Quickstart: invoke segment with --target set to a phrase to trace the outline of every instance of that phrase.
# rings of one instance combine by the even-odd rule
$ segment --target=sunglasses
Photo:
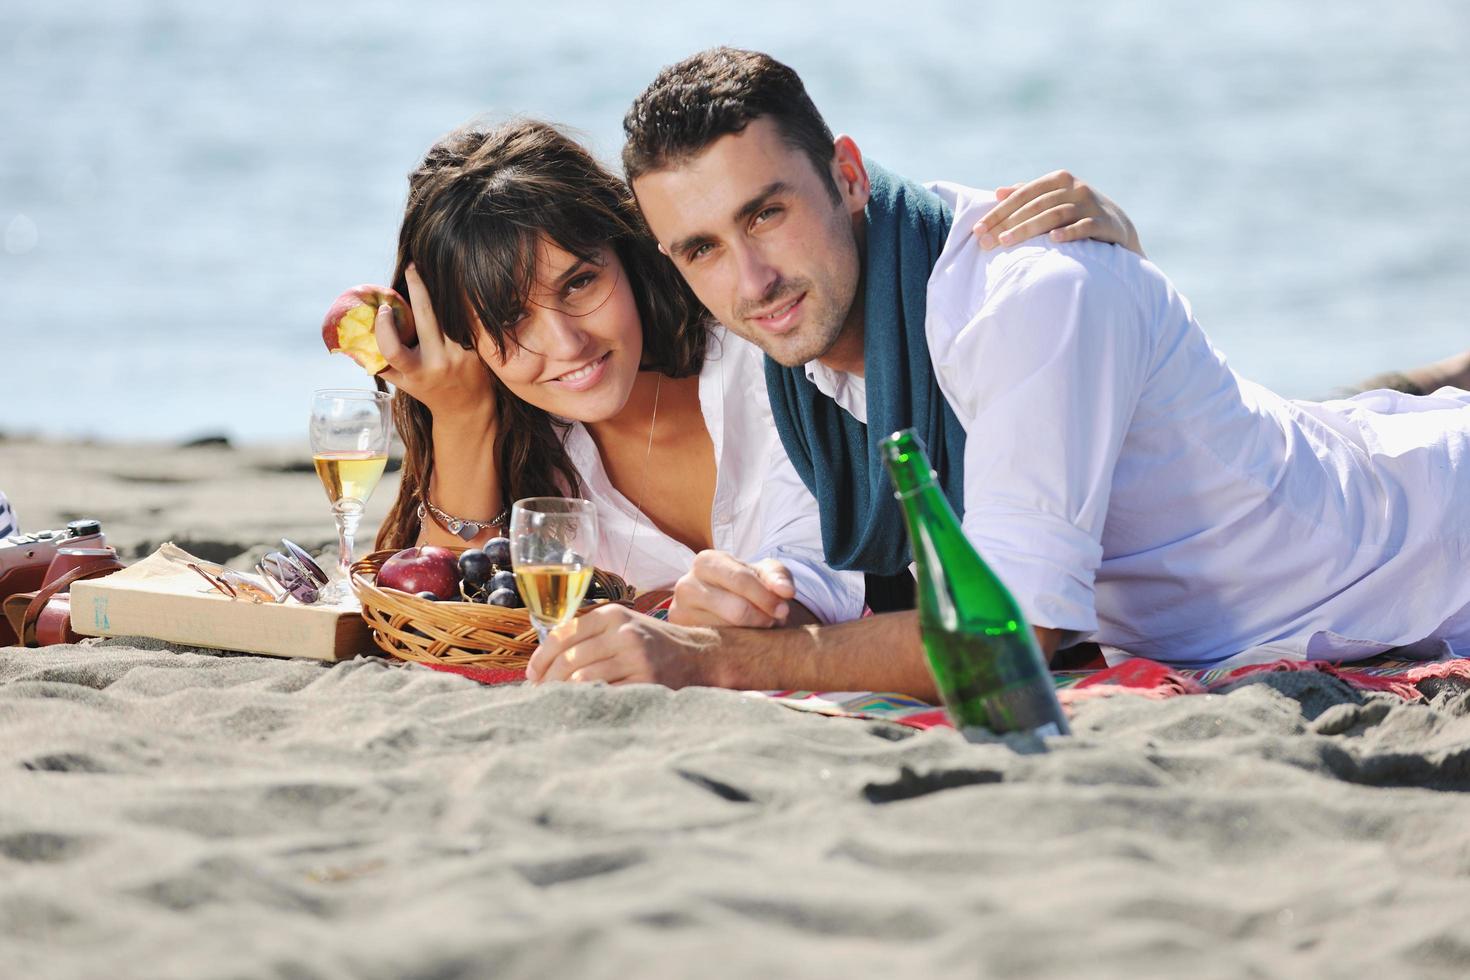
[[[282,551],[271,551],[254,567],[265,587],[250,577],[228,569],[213,574],[194,562],[188,565],[218,591],[232,599],[243,597],[258,603],[267,601],[279,603],[290,597],[307,606],[319,600],[322,587],[329,583],[329,577],[306,551],[289,540],[282,538]]]

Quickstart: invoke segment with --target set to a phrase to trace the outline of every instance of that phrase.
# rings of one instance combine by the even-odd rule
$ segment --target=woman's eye
[[[714,247],[709,242],[698,246],[688,253],[688,259],[691,261],[697,260],[707,254]]]
[[[568,282],[565,288],[568,293],[574,293],[590,287],[596,280],[598,275],[594,272],[585,272],[578,275]]]

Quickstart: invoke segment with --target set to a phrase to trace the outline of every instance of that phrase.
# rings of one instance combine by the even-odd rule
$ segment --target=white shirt
[[[1382,390],[1327,403],[1290,402],[1232,372],[1195,322],[1186,301],[1155,266],[1123,248],[1089,241],[1059,244],[1040,238],[988,253],[977,246],[969,229],[995,202],[991,193],[941,183],[930,187],[956,210],[951,234],[928,282],[926,333],[940,388],[967,432],[963,524],[967,536],[1016,596],[1031,623],[1094,639],[1112,655],[1135,654],[1187,666],[1287,658],[1349,660],[1408,645],[1423,657],[1470,649],[1470,393],[1448,388],[1421,399]]]
[[[716,482],[711,515],[712,545],[748,562],[776,557],[791,571],[798,601],[825,623],[842,622],[862,615],[865,583],[860,572],[838,572],[824,565],[818,505],[791,465],[773,425],[760,350],[720,326],[712,326],[708,351],[698,382],[701,411],[714,446]],[[598,516],[598,566],[622,576],[641,591],[670,588],[691,567],[695,554],[689,547],[658,529],[610,482],[596,445],[583,425],[573,421],[564,446],[583,481],[583,494],[596,505]],[[658,473],[649,482],[657,488]]]

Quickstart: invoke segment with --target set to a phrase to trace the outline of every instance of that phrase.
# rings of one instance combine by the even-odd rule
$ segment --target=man
[[[788,453],[822,506],[824,545],[833,566],[893,574],[909,562],[902,524],[872,446],[894,428],[918,427],[968,536],[1019,599],[1047,655],[1076,638],[1182,665],[1209,665],[1231,657],[1353,659],[1408,644],[1430,654],[1470,644],[1470,577],[1458,573],[1470,541],[1470,396],[1448,388],[1423,399],[1384,391],[1324,404],[1290,403],[1230,372],[1160,270],[1124,249],[1089,242],[1056,244],[1039,239],[988,252],[969,241],[968,229],[994,204],[994,195],[953,185],[922,188],[871,165],[848,136],[834,139],[791,70],[761,54],[716,48],[663,71],[626,117],[625,169],[652,233],[702,301],[727,327],[766,350],[773,413]],[[833,627],[770,631],[676,627],[610,609],[582,618],[536,652],[532,679],[638,680],[751,688],[885,689],[932,695],[913,613],[897,613]],[[776,601],[760,572],[717,554],[703,557],[680,590],[696,621],[737,624]]]

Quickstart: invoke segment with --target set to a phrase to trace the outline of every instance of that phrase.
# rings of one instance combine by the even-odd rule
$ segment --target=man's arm
[[[926,663],[915,611],[880,615],[829,626],[811,626],[781,630],[720,629],[720,645],[710,653],[708,685],[744,690],[832,690],[887,691],[909,694],[933,702],[936,698],[936,689]]]
[[[1139,263],[1131,254],[1084,243],[1051,247],[1027,246],[980,263],[955,260],[953,292],[931,295],[926,330],[940,388],[969,437],[964,448],[963,532],[1016,598],[1030,623],[1087,634],[1099,628],[1093,593],[1115,470],[1152,364],[1155,339],[1152,323],[1134,289]]]
[[[734,628],[679,627],[611,604],[580,617],[554,632],[534,653],[527,671],[528,679],[538,684],[549,680],[602,681],[609,683],[659,683],[669,687],[712,686],[746,690],[863,690],[905,693],[936,703],[937,693],[926,662],[915,612],[892,613],[834,625],[775,630]],[[1055,652],[1059,631],[1039,628],[1035,632],[1047,660]]]
[[[916,611],[891,613],[829,626],[813,626],[784,630],[721,629],[721,644],[712,657],[712,675],[707,685],[744,690],[849,690],[906,693],[935,703],[937,694],[921,642]],[[1035,633],[1045,660],[1050,662],[1062,631],[1036,627]]]

